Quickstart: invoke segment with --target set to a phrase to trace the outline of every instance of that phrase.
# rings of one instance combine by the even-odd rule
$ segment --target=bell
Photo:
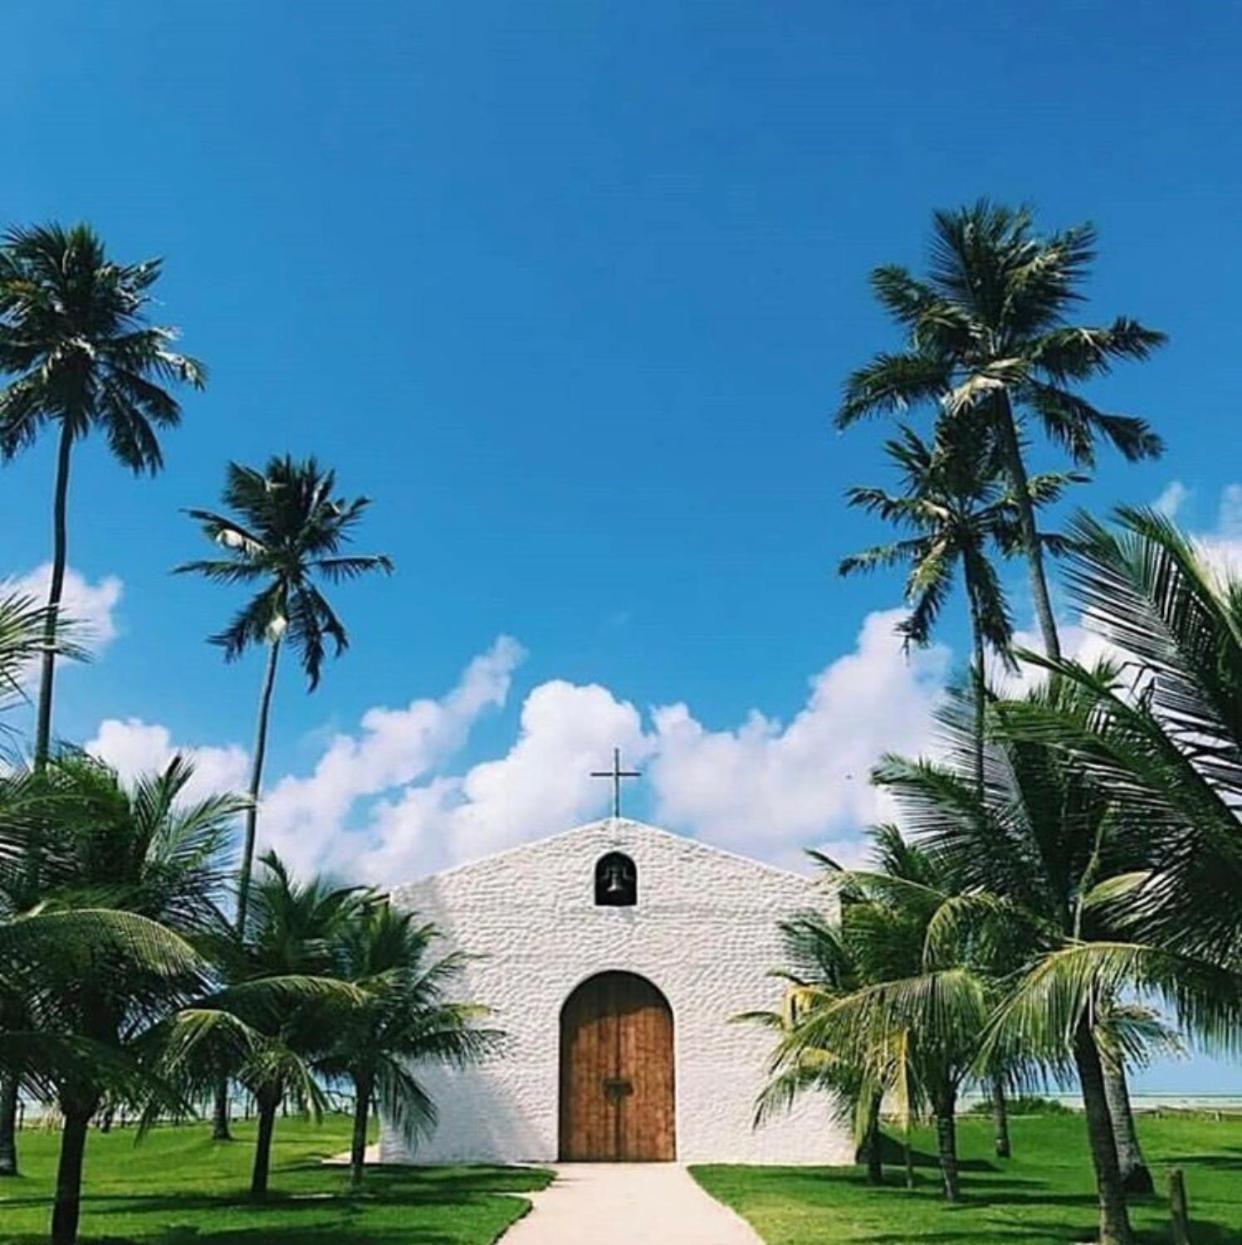
[[[605,893],[616,896],[624,891],[623,867],[619,862],[611,862],[606,868]]]

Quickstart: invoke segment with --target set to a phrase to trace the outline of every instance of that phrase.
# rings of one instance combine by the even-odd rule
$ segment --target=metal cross
[[[621,780],[625,778],[637,778],[642,776],[640,771],[627,771],[621,769],[620,752],[619,748],[613,748],[613,768],[608,771],[593,771],[589,776],[597,778],[610,778],[613,782],[614,793],[613,804],[613,816],[619,819],[621,815]]]

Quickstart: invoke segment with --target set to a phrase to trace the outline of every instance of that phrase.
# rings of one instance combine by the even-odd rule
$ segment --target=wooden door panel
[[[569,997],[561,1017],[560,1156],[567,1161],[668,1161],[675,1157],[675,1101],[673,1071],[673,1029],[671,1012],[662,994],[647,980],[628,973],[604,973],[585,982]]]

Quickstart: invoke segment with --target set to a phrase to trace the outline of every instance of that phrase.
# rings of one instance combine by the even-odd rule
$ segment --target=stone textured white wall
[[[461,1072],[423,1065],[417,1071],[441,1109],[437,1131],[412,1154],[391,1127],[381,1129],[383,1162],[474,1160],[548,1162],[558,1153],[559,1019],[562,1004],[579,983],[599,972],[622,969],[649,978],[668,998],[674,1016],[677,1159],[682,1162],[849,1163],[853,1153],[847,1132],[832,1122],[825,1100],[809,1094],[789,1113],[756,1130],[752,1125],[755,1100],[765,1081],[772,1036],[758,1027],[728,1023],[739,1012],[778,1005],[783,985],[768,974],[783,963],[777,920],[825,900],[812,881],[634,821],[608,819],[396,888],[393,901],[434,921],[446,936],[442,945],[475,955],[453,995],[493,1007],[495,1024],[509,1034],[505,1055]],[[595,861],[610,849],[631,855],[638,869],[638,904],[629,908],[596,907],[592,899]]]

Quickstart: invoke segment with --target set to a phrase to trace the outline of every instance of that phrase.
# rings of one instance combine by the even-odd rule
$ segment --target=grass
[[[1097,1206],[1082,1119],[1076,1116],[1028,1116],[1012,1121],[1015,1157],[1007,1162],[993,1158],[989,1121],[968,1117],[959,1122],[959,1148],[964,1161],[964,1203],[954,1208],[942,1203],[929,1132],[916,1134],[916,1188],[904,1189],[904,1173],[896,1165],[887,1172],[892,1188],[867,1187],[857,1169],[704,1166],[691,1169],[702,1187],[749,1219],[768,1245],[818,1245],[856,1242],[871,1245],[1056,1245],[1093,1240]],[[1239,1245],[1242,1241],[1242,1120],[1180,1117],[1139,1119],[1141,1140],[1156,1180],[1158,1197],[1133,1201],[1132,1220],[1142,1245],[1166,1245],[1171,1240],[1166,1196],[1168,1168],[1179,1165],[1185,1170],[1194,1245]]]
[[[535,1169],[476,1166],[370,1169],[364,1193],[350,1196],[346,1169],[322,1166],[321,1159],[349,1148],[349,1121],[327,1116],[321,1124],[295,1118],[277,1123],[269,1201],[260,1206],[247,1202],[246,1193],[253,1150],[253,1125],[237,1124],[235,1142],[213,1145],[206,1125],[159,1128],[135,1146],[133,1130],[91,1135],[88,1142],[81,1240],[97,1245],[313,1245],[491,1245],[530,1205],[520,1194],[546,1187],[551,1174]],[[0,1181],[0,1243],[27,1245],[46,1240],[58,1140],[57,1134],[26,1130],[21,1135],[22,1178]]]

